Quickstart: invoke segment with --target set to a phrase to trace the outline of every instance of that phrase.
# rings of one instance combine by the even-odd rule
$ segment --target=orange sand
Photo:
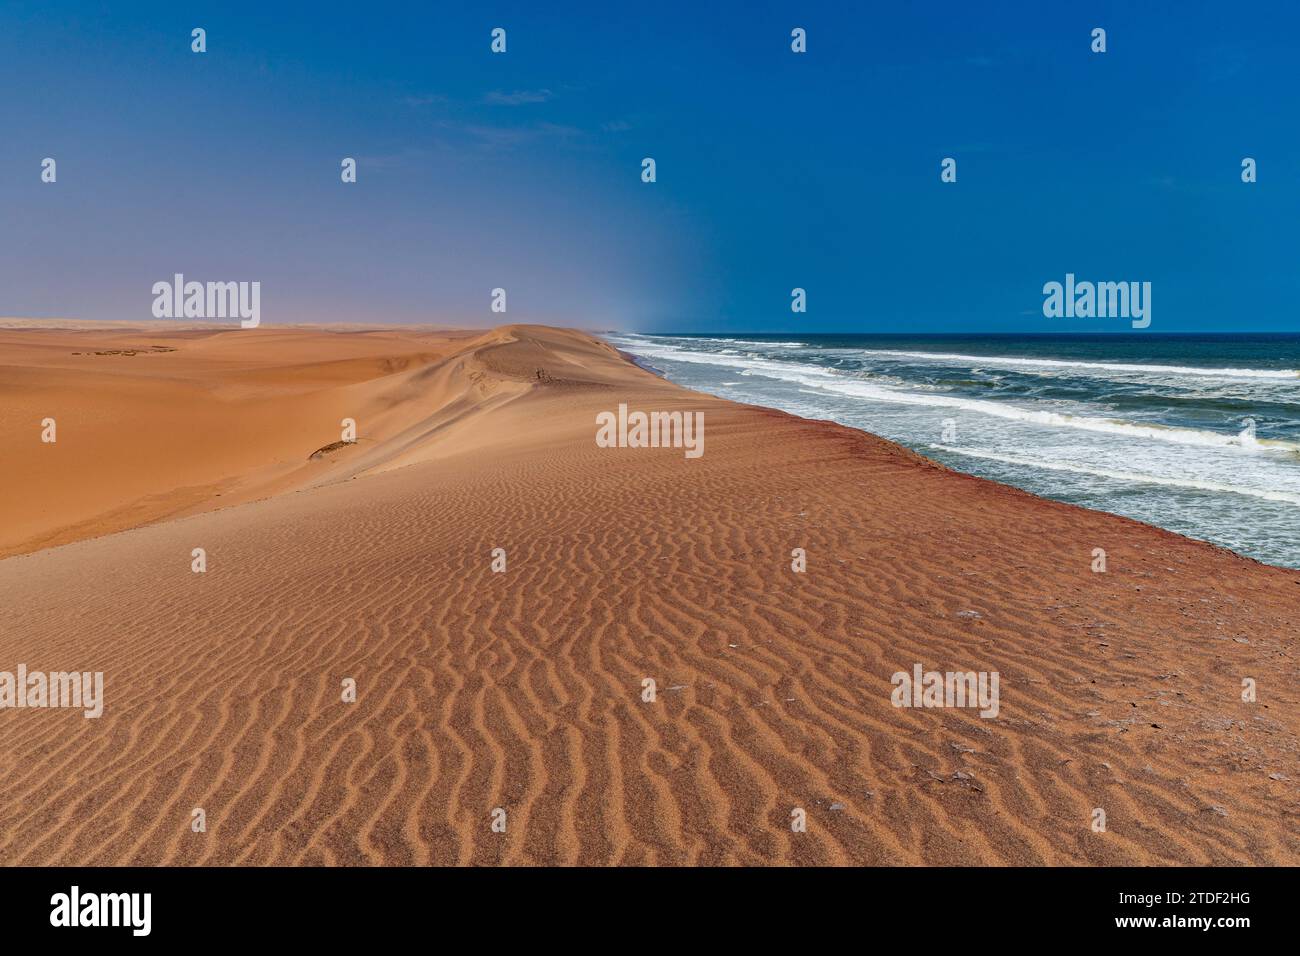
[[[0,863],[127,864],[647,864],[1300,863],[1299,576],[1135,522],[1055,503],[950,471],[869,434],[690,393],[632,366],[608,346],[576,332],[519,326],[478,333],[431,330],[179,329],[173,324],[68,328],[10,321],[0,332],[0,437],[4,450],[0,562],[0,669],[104,671],[106,710],[98,721],[69,710],[0,709]],[[599,449],[594,418],[623,402],[635,409],[705,412],[705,455],[688,461],[680,449]],[[890,675],[920,662],[927,669],[998,671],[1001,713],[892,707]],[[339,440],[341,418],[356,418],[359,442],[311,456]],[[40,443],[42,418],[56,418],[58,442]],[[807,549],[807,573],[791,572],[791,548]],[[1241,702],[1242,677],[1257,680],[1258,703]],[[1091,572],[1092,548],[1107,549],[1108,572]],[[791,832],[791,809],[806,810],[807,833]],[[195,547],[207,549],[207,573],[190,571]],[[507,571],[492,573],[492,549],[506,549]],[[343,679],[356,679],[357,702],[341,701]],[[191,831],[193,809],[205,809],[207,832]],[[1091,830],[1095,807],[1106,810],[1106,833]],[[657,681],[657,701],[642,701],[644,678]],[[496,807],[506,810],[506,833],[491,830]]]

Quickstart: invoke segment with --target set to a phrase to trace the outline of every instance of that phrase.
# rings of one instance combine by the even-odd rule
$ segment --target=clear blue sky
[[[0,315],[150,318],[151,285],[180,271],[193,280],[260,280],[263,321],[536,321],[637,330],[966,331],[1127,331],[1126,321],[1044,319],[1041,286],[1072,271],[1081,279],[1151,281],[1154,331],[1300,330],[1300,77],[1295,66],[1300,4],[1176,2],[708,3],[331,4],[10,2],[0,12]],[[508,289],[508,315],[489,313],[490,289]],[[359,159],[359,183],[340,183],[342,157]],[[808,313],[790,313],[790,289],[807,288]],[[807,28],[809,53],[790,52],[792,27]],[[940,183],[940,160],[957,158],[958,183]],[[508,53],[490,53],[490,29],[507,29]],[[1258,159],[1259,183],[1240,182],[1244,156]],[[207,29],[208,53],[190,53],[190,30]],[[657,159],[658,183],[640,182],[642,157]],[[1090,30],[1107,29],[1108,52],[1090,53]],[[57,159],[58,183],[40,183],[40,161]]]

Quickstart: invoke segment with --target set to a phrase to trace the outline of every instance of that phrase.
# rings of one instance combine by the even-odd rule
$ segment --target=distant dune
[[[1159,864],[1300,863],[1300,576],[1132,521],[1056,503],[950,471],[870,434],[691,393],[633,365],[609,345],[577,332],[516,325],[495,330],[113,327],[1,320],[0,325],[0,669],[103,671],[105,706],[98,720],[73,710],[0,708],[0,863],[5,864]],[[679,448],[598,448],[595,418],[619,408],[705,413],[705,454],[689,460]],[[893,707],[891,674],[924,670],[998,672],[999,715],[982,719],[974,709]],[[41,442],[43,419],[56,420],[57,442]],[[1106,549],[1107,571],[1094,574],[1092,549]],[[205,549],[207,571],[191,571],[193,549]],[[807,572],[792,571],[794,548],[806,550]],[[1243,678],[1255,681],[1257,701],[1242,702]]]

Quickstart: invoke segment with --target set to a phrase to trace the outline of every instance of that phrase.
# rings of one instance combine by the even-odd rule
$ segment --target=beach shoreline
[[[1113,336],[1059,335],[812,334],[654,335],[628,333],[611,336],[612,343],[661,368],[674,383],[726,399],[777,408],[806,417],[831,420],[895,441],[955,469],[1059,501],[1124,516],[1222,546],[1275,566],[1300,569],[1300,540],[1294,533],[1300,498],[1300,407],[1294,403],[1295,385],[1300,379],[1300,336],[1239,335],[1230,342],[1202,334]]]

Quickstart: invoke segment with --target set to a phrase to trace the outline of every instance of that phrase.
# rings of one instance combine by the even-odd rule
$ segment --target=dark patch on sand
[[[356,441],[346,441],[340,440],[331,443],[318,449],[309,456],[309,460],[316,460],[339,449],[349,445],[356,444]]]

